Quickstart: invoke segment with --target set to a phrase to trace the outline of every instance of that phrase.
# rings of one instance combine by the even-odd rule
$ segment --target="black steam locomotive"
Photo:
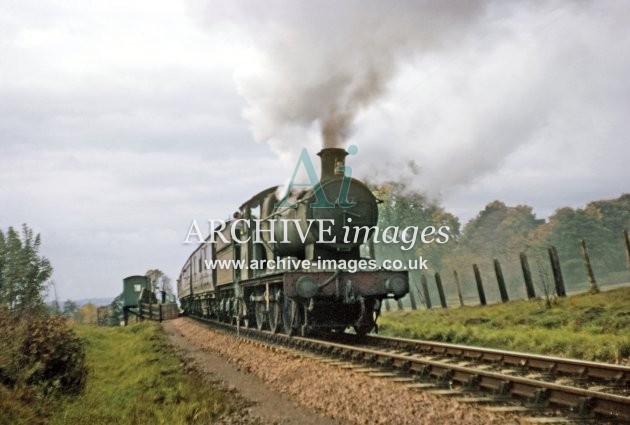
[[[368,187],[360,181],[343,175],[346,151],[338,148],[327,148],[319,153],[322,165],[319,183],[305,190],[288,194],[282,203],[276,186],[256,195],[242,205],[232,220],[219,228],[191,254],[182,269],[178,279],[178,293],[182,307],[187,314],[217,319],[278,332],[306,334],[315,329],[326,332],[341,332],[352,326],[359,335],[374,331],[383,299],[397,299],[407,294],[409,289],[407,272],[386,270],[378,267],[356,269],[340,268],[339,264],[375,264],[369,240],[378,220],[378,201]],[[357,234],[362,231],[367,233],[364,238],[348,238],[349,234]],[[322,199],[330,200],[323,208],[319,204]]]

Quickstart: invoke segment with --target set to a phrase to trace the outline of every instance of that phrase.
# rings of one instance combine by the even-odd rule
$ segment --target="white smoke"
[[[427,51],[447,42],[467,27],[483,11],[482,2],[448,3],[438,0],[415,2],[324,1],[310,2],[264,2],[265,10],[255,10],[256,19],[246,21],[250,32],[255,32],[262,54],[254,65],[240,69],[236,76],[237,88],[250,105],[245,112],[257,140],[269,142],[275,150],[281,152],[301,150],[305,139],[321,139],[320,147],[342,146],[352,133],[356,114],[370,105],[383,94],[387,84],[395,73],[397,62],[419,51]]]
[[[314,154],[320,147],[358,145],[360,153],[351,160],[357,176],[378,181],[402,180],[435,196],[472,183],[490,172],[500,170],[513,154],[539,146],[543,152],[561,156],[567,146],[591,147],[592,140],[609,131],[605,139],[614,146],[617,134],[626,132],[622,115],[607,116],[606,130],[593,121],[594,114],[628,106],[622,99],[629,89],[630,47],[627,26],[630,3],[613,1],[579,2],[560,0],[550,2],[458,1],[354,1],[277,2],[239,3],[218,11],[214,2],[213,14],[230,17],[247,32],[259,51],[256,61],[239,69],[235,77],[238,89],[249,105],[244,112],[256,140],[267,142],[282,157],[293,162],[303,147],[309,147]]]

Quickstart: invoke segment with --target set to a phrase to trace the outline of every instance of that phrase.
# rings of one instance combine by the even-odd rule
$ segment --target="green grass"
[[[518,301],[487,306],[409,311],[385,312],[379,322],[379,332],[384,335],[457,343],[593,360],[614,362],[630,356],[630,288],[622,288],[593,295],[584,294],[556,300],[549,309],[542,300]]]
[[[180,360],[170,350],[166,344],[164,335],[158,325],[146,322],[123,328],[112,328],[81,326],[75,328],[79,336],[87,342],[89,373],[86,388],[81,395],[62,401],[59,410],[53,413],[49,423],[55,424],[177,424],[210,423],[221,414],[232,409],[226,394],[220,390],[202,382],[198,376],[184,374]]]

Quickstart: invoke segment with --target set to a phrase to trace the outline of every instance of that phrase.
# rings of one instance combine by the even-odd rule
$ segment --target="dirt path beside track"
[[[346,425],[345,423],[337,421],[319,414],[312,409],[296,404],[286,396],[269,388],[261,378],[245,371],[238,365],[230,362],[215,351],[207,349],[204,342],[198,338],[188,339],[180,330],[180,326],[172,321],[165,321],[163,326],[169,342],[175,349],[187,368],[191,368],[209,382],[216,384],[234,394],[238,411],[228,417],[222,418],[222,424],[251,424],[306,425]],[[196,322],[189,322],[194,327]]]

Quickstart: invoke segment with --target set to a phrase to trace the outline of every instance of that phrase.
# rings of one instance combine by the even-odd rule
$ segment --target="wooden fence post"
[[[627,230],[624,230],[623,232],[625,248],[626,248],[627,260],[628,269],[630,270],[630,238]]]
[[[548,250],[549,255],[553,274],[556,291],[556,294],[560,297],[566,297],[566,292],[559,259],[556,248],[552,245]]]
[[[391,307],[389,301],[389,299],[385,299],[384,302],[386,310],[386,311],[390,311]]]
[[[426,304],[427,309],[431,309],[432,307],[430,296],[429,294],[427,281],[426,277],[423,273],[421,276],[421,284],[425,301],[425,306]]]
[[[162,322],[163,318],[162,308],[163,304],[158,304],[159,310],[159,322]]]
[[[440,301],[442,308],[447,308],[447,306],[445,296],[441,279],[439,272],[436,272],[435,275],[436,284]]]
[[[460,283],[457,271],[455,270],[454,269],[453,273],[459,301],[460,305],[460,307],[463,307],[464,305],[463,297],[462,295]]]
[[[416,301],[413,292],[413,287],[417,285],[412,285],[410,281],[409,283],[409,294],[410,302],[412,310],[416,310],[417,308]]]
[[[479,294],[480,303],[482,306],[487,304],[486,301],[485,292],[483,286],[482,280],[479,269],[477,265],[478,264],[473,264],[473,269],[476,283],[478,292]]]
[[[498,259],[494,259],[494,268],[499,288],[502,303],[505,303],[509,301],[509,299],[501,266]]]
[[[529,299],[535,298],[536,296],[530,269],[527,257],[525,253],[521,251],[520,256],[520,261],[524,279],[528,298]]]
[[[584,261],[586,271],[589,281],[590,289],[589,287],[589,292],[594,293],[598,293],[599,289],[597,284],[595,278],[591,264],[590,259],[585,241],[586,240],[581,240],[580,245],[582,257]]]

